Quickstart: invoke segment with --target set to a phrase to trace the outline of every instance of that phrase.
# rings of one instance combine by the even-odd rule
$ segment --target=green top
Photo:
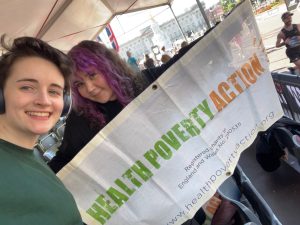
[[[0,224],[11,225],[83,225],[82,220],[73,197],[69,191],[65,188],[63,184],[40,158],[37,157],[32,150],[23,148],[2,140],[0,140]]]

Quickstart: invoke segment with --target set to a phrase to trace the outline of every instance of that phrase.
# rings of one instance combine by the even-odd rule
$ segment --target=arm
[[[284,38],[282,32],[281,32],[277,35],[276,46],[278,48],[284,46],[285,44]],[[283,41],[283,42],[280,41],[284,40]]]
[[[82,117],[77,115],[73,110],[69,116],[67,120],[62,143],[56,155],[47,165],[56,173],[59,171],[74,158],[77,154],[92,138],[96,132],[91,131],[87,120]]]
[[[61,145],[60,145],[56,154],[51,160],[52,161],[48,162],[48,166],[56,173],[60,171],[73,157],[74,152],[67,149],[74,149],[74,146],[72,146],[72,136],[73,127],[72,129],[73,123],[73,119],[74,111],[72,111],[66,121],[65,129],[63,139]]]
[[[299,32],[300,30],[300,24],[297,24],[297,28]],[[298,40],[300,40],[300,36],[297,36]]]

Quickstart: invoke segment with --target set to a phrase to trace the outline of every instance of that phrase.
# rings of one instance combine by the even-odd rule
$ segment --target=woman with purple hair
[[[72,48],[68,54],[74,62],[75,68],[75,72],[71,78],[71,85],[73,96],[73,109],[68,118],[67,118],[63,141],[56,155],[48,164],[55,173],[71,161],[74,157],[87,143],[129,103],[146,87],[141,79],[141,74],[135,74],[117,54],[113,49],[109,49],[99,43],[92,41],[83,41]],[[202,225],[206,219],[210,220],[205,213],[214,215],[221,202],[216,196],[209,201],[203,209],[198,210],[193,220],[190,220],[181,225],[191,225],[196,221]],[[211,224],[217,225],[220,224],[231,224],[229,223],[220,223],[231,217],[235,210],[230,210],[229,215],[219,221]]]
[[[73,96],[73,109],[66,121],[66,125],[62,143],[56,155],[48,164],[55,173],[57,172],[69,162],[73,159],[76,154],[108,123],[130,102],[146,87],[140,74],[135,74],[113,49],[109,49],[102,44],[92,41],[82,41],[71,49],[68,54],[74,62],[75,68],[75,72],[71,78],[71,85]]]

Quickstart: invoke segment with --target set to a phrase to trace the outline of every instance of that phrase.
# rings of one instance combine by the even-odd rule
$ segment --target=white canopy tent
[[[1,35],[5,33],[11,38],[23,36],[31,36],[40,38],[63,51],[67,51],[81,40],[88,39],[94,39],[110,20],[116,15],[147,9],[159,6],[167,5],[171,6],[173,0],[0,0],[1,7],[0,10],[0,27]]]

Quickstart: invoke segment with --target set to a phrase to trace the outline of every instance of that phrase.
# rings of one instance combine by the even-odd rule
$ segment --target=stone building
[[[159,49],[163,46],[158,46],[159,45],[165,45],[167,49],[173,46],[169,46],[178,40],[185,40],[174,18],[164,23],[159,25],[156,21],[152,19],[152,24],[144,28],[140,31],[141,35],[121,45],[119,53],[122,58],[126,59],[126,51],[131,51],[133,56],[139,59],[143,59],[144,53],[152,53],[152,48],[157,45],[158,47]],[[197,36],[201,36],[207,28],[206,27],[205,22],[203,18],[197,5],[195,5],[182,14],[176,17],[186,37],[190,40],[193,38],[193,35]],[[162,39],[165,37],[165,40]]]

